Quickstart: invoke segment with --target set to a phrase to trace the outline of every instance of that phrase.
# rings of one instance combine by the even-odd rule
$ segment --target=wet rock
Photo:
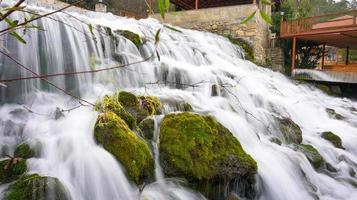
[[[338,86],[331,86],[331,94],[335,96],[341,96],[342,94],[341,88]]]
[[[134,44],[135,44],[135,45],[138,49],[143,43],[139,35],[130,31],[125,30],[123,31],[119,31],[120,34],[124,37],[129,40]]]
[[[152,140],[154,136],[155,127],[155,123],[154,119],[150,118],[146,118],[146,119],[141,122],[140,121],[139,127],[143,134],[143,137],[148,140]]]
[[[64,115],[62,110],[61,109],[57,107],[54,113],[54,117],[56,121],[57,120],[64,117],[66,115]]]
[[[326,163],[325,165],[327,170],[331,172],[336,173],[337,171],[338,170],[329,163]]]
[[[99,115],[98,119],[95,126],[94,134],[96,141],[100,144],[118,160],[125,168],[130,179],[138,184],[143,182],[143,181],[152,177],[154,169],[154,162],[148,145],[132,131],[129,128],[125,122],[118,116],[112,112],[106,112]]]
[[[22,120],[27,120],[29,116],[29,112],[28,111],[24,109],[19,108],[14,110],[13,109],[10,113],[14,119],[15,118]]]
[[[320,168],[324,162],[324,160],[320,153],[311,145],[307,144],[300,144],[302,145],[297,145],[297,149],[303,153],[305,153],[304,154],[313,166],[316,169]]]
[[[27,171],[27,167],[26,160],[24,159],[19,158],[16,158],[12,159],[7,159],[0,161],[0,184],[8,183],[13,181],[23,174]]]
[[[240,200],[239,196],[233,193],[229,194],[229,196],[225,199],[228,200]]]
[[[345,118],[343,116],[337,113],[336,112],[335,110],[330,108],[326,108],[326,111],[330,117],[338,120],[342,120]]]
[[[278,145],[281,145],[282,143],[280,139],[276,137],[273,137],[269,139],[270,141]]]
[[[211,86],[211,96],[218,96],[218,91],[217,87],[219,87],[215,84]]]
[[[300,144],[302,141],[302,132],[299,126],[293,121],[289,118],[281,118],[283,119],[278,119],[279,124],[279,128],[284,137],[284,138],[287,143],[291,143]]]
[[[248,198],[254,198],[255,194],[254,186],[255,180],[255,175],[257,172],[257,165],[253,158],[245,152],[237,139],[232,134],[229,130],[216,121],[211,117],[185,112],[187,113],[172,114],[165,116],[161,124],[160,131],[160,159],[161,165],[165,174],[170,177],[182,177],[188,180],[191,187],[199,191],[210,199],[225,199],[230,191],[234,188],[238,188],[237,192],[240,196]],[[229,190],[225,187],[228,186]]]
[[[330,89],[327,85],[321,84],[317,84],[316,87],[325,93],[329,95],[331,94],[331,90]]]
[[[333,144],[336,148],[344,149],[343,145],[342,147],[342,142],[341,138],[332,132],[328,131],[327,132],[323,132],[321,135],[321,137]]]
[[[136,123],[139,123],[147,117],[151,115],[150,114],[147,109],[147,107],[143,108],[140,104],[140,100],[133,94],[128,92],[122,91],[118,93],[117,94],[117,98],[120,103],[128,113],[129,113],[136,119]]]
[[[71,199],[66,189],[62,183],[56,178],[50,177],[44,177],[37,174],[33,174],[27,175],[21,177],[9,186],[5,192],[5,196],[4,200],[28,200],[32,199],[41,200],[69,200]]]
[[[157,97],[151,96],[140,96],[139,98],[141,101],[141,106],[148,111],[149,115],[157,115],[162,114],[163,110],[161,103]]]

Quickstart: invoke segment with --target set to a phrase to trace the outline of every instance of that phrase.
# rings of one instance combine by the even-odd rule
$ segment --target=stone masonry
[[[252,45],[255,58],[258,63],[265,63],[266,59],[266,50],[268,47],[268,40],[269,28],[268,26],[261,17],[258,12],[252,20],[245,24],[240,24],[241,21],[258,9],[258,5],[254,4],[250,4],[248,5],[244,5],[221,7],[204,9],[183,11],[177,12],[173,14],[167,13],[164,20],[157,14],[152,16],[150,16],[166,23],[185,28],[207,31],[227,37],[229,36],[236,39],[243,39]]]

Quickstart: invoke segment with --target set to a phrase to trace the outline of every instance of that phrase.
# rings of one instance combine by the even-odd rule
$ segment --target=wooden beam
[[[322,54],[322,58],[321,69],[325,68],[324,67],[325,59],[325,48],[326,44],[323,44]]]
[[[199,9],[199,0],[196,0],[195,3],[195,8],[196,10]]]
[[[291,71],[293,74],[293,72],[295,68],[295,64],[296,50],[296,37],[293,38],[292,51],[292,60]]]

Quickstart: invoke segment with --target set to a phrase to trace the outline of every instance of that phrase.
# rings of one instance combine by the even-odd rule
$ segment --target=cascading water
[[[258,165],[257,198],[262,200],[357,199],[357,179],[355,173],[357,169],[357,102],[349,99],[331,97],[310,86],[294,82],[280,74],[257,66],[243,59],[241,49],[231,44],[225,38],[208,33],[182,29],[182,33],[167,29],[163,29],[157,49],[161,59],[151,58],[145,62],[109,71],[71,76],[59,76],[48,79],[56,85],[90,102],[94,102],[106,94],[110,94],[119,89],[139,94],[147,94],[159,97],[160,101],[165,102],[166,114],[175,110],[169,102],[189,102],[196,112],[213,116],[233,133],[248,153],[256,160]],[[15,146],[23,141],[41,145],[41,151],[38,158],[32,158],[27,161],[31,172],[58,178],[64,185],[73,199],[205,199],[202,195],[181,186],[179,182],[164,179],[157,173],[156,182],[139,189],[127,179],[124,169],[112,155],[96,144],[93,138],[93,128],[98,114],[89,106],[79,106],[78,101],[59,91],[38,79],[32,80],[7,82],[7,88],[1,87],[0,100],[3,104],[0,108],[0,157],[13,154]],[[133,63],[149,57],[155,52],[154,38],[155,32],[164,26],[153,19],[136,21],[111,15],[88,12],[84,16],[71,11],[71,15],[60,13],[37,21],[46,31],[30,30],[26,36],[27,45],[21,44],[8,37],[1,41],[1,46],[9,50],[10,55],[39,74],[48,74],[108,68],[121,63]],[[286,117],[291,119],[301,127],[303,134],[303,144],[312,144],[336,171],[332,172],[315,170],[305,156],[287,145],[281,145],[271,142],[271,138],[279,135],[276,117]],[[20,68],[5,56],[0,56],[0,79],[33,76],[32,74]],[[138,50],[134,44],[118,34],[115,30],[130,30],[138,34],[147,41]],[[324,131],[332,131],[342,138],[344,149],[336,148],[319,135]],[[332,109],[343,116],[343,120],[333,119],[325,110]],[[29,5],[29,11],[48,12],[46,8]],[[160,173],[157,147],[153,147],[156,160],[156,172]],[[56,120],[56,108],[67,110],[63,112],[64,116]],[[87,24],[81,22],[91,23],[95,28],[92,34]],[[5,190],[6,185],[0,185],[0,193]],[[215,85],[217,95],[211,96]],[[156,124],[160,121],[161,117],[156,117]],[[21,13],[12,17],[22,17]],[[0,28],[7,26],[1,22]]]

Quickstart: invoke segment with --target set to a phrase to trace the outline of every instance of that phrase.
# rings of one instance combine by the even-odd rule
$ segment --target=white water
[[[257,199],[265,200],[352,199],[357,199],[357,190],[350,182],[357,182],[357,178],[350,175],[351,170],[357,171],[357,113],[351,108],[357,108],[357,102],[346,99],[330,97],[307,85],[295,83],[278,73],[258,67],[251,63],[242,59],[240,49],[232,45],[225,39],[216,35],[189,30],[184,30],[180,33],[165,29],[161,33],[158,49],[161,57],[161,62],[154,58],[147,62],[116,70],[72,77],[49,78],[51,81],[73,93],[80,93],[83,99],[94,102],[102,96],[119,89],[141,94],[158,96],[163,102],[182,101],[190,103],[196,112],[212,115],[232,132],[239,140],[244,148],[258,163]],[[8,88],[0,88],[0,101],[10,103],[0,107],[0,149],[3,149],[0,157],[13,152],[15,145],[23,141],[28,141],[42,145],[40,158],[29,159],[30,171],[59,178],[68,189],[73,199],[183,199],[203,199],[200,195],[178,185],[177,181],[165,180],[157,176],[157,182],[147,185],[141,193],[138,187],[129,182],[122,167],[109,153],[95,143],[93,136],[93,128],[97,114],[91,107],[81,107],[65,114],[64,118],[54,119],[55,108],[68,109],[78,106],[78,102],[56,90],[37,80],[7,83]],[[92,38],[88,26],[64,14],[58,14],[53,17],[77,28],[66,26],[50,19],[44,19],[40,22],[46,31],[40,33],[33,29],[25,38],[28,44],[22,45],[8,39],[1,41],[1,46],[5,46],[15,58],[38,73],[51,73],[90,70],[95,57],[96,68],[105,68],[115,65],[115,58],[119,57],[121,62],[130,63],[150,56],[154,49],[153,39],[155,32],[163,25],[151,19],[139,21],[117,17],[107,14],[88,13],[85,17],[72,12],[83,21],[109,27],[113,30],[119,29],[132,30],[148,40],[139,52],[131,42],[118,35],[118,46],[104,34],[104,29],[94,31],[96,42]],[[289,117],[299,125],[303,132],[303,143],[312,144],[322,155],[327,162],[337,169],[336,173],[315,170],[303,154],[285,145],[280,146],[268,140],[274,136],[281,137],[274,117]],[[19,68],[6,58],[0,57],[0,75],[1,79],[33,75]],[[324,131],[333,131],[341,137],[345,150],[335,148],[328,142],[321,138],[319,133]],[[326,108],[332,108],[345,117],[345,121],[330,118],[326,112]],[[211,97],[211,88],[213,84],[225,86],[218,90],[219,96]],[[16,102],[24,104],[36,113],[30,113]],[[186,87],[182,84],[195,85],[199,87]],[[167,112],[174,110],[167,105]],[[32,7],[37,11],[46,9]],[[159,81],[160,84],[150,84]]]

